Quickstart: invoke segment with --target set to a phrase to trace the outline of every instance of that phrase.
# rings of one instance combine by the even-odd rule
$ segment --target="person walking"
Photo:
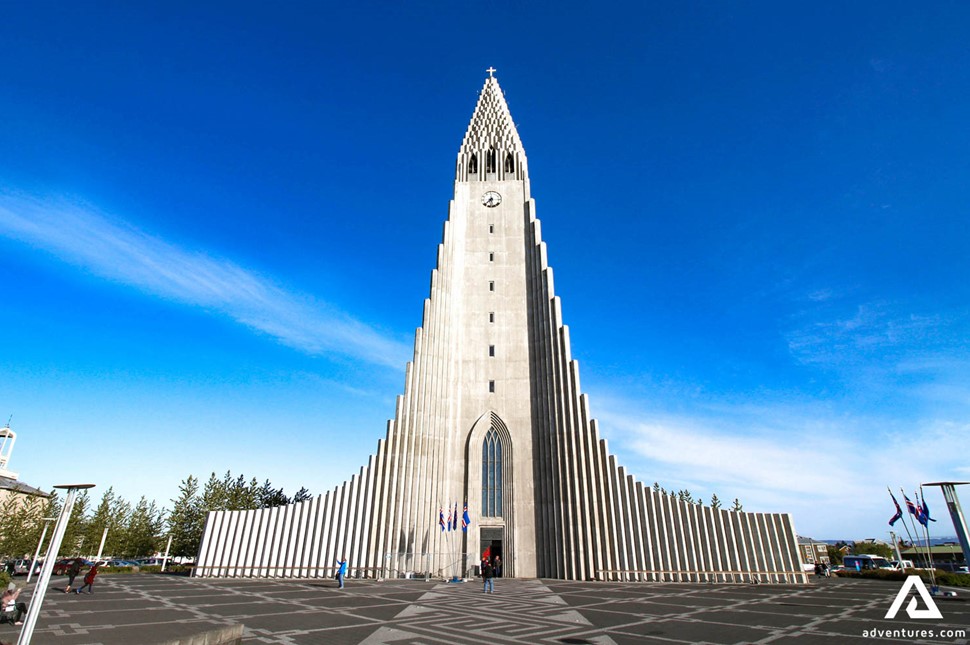
[[[344,588],[344,579],[347,573],[348,567],[347,562],[345,556],[343,559],[337,561],[338,567],[337,575],[338,585],[339,590]]]
[[[484,585],[483,593],[494,593],[494,584],[493,580],[494,576],[494,571],[492,565],[487,559],[483,559],[481,566],[481,575],[483,579]]]
[[[81,588],[77,590],[77,594],[83,593],[85,588],[89,588],[89,593],[93,595],[93,583],[98,573],[100,564],[94,564],[86,574],[83,580],[85,584]]]
[[[68,584],[65,590],[65,593],[69,593],[73,587],[75,578],[78,576],[83,565],[83,560],[80,558],[75,558],[68,569]]]

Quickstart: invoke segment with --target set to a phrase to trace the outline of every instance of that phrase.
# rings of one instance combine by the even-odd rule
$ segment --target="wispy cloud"
[[[851,315],[805,322],[788,333],[788,346],[794,358],[800,362],[808,364],[835,364],[853,360],[861,355],[869,355],[876,352],[884,356],[893,356],[913,346],[920,346],[932,339],[941,322],[939,316],[922,316],[914,314],[900,314],[884,303],[867,303],[856,306]]]
[[[144,232],[89,205],[64,198],[47,198],[0,192],[0,234],[48,252],[66,262],[99,276],[163,298],[221,313],[250,328],[272,336],[285,345],[313,355],[339,354],[399,369],[408,356],[409,347],[401,341],[388,337],[327,303],[283,289],[271,281],[228,260],[210,257],[201,252],[191,252]]]
[[[714,492],[726,503],[738,496],[747,510],[793,513],[798,528],[817,537],[869,537],[885,530],[891,507],[885,487],[905,485],[909,489],[924,481],[965,477],[968,470],[962,452],[946,448],[961,445],[970,431],[970,423],[928,419],[911,424],[884,417],[845,414],[824,403],[773,402],[763,403],[715,403],[692,412],[669,413],[651,409],[643,403],[615,395],[593,397],[594,411],[613,449],[633,474],[649,485],[656,481],[669,490],[687,489],[708,501]]]

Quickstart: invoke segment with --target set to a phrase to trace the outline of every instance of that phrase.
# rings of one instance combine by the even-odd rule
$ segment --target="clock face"
[[[498,192],[492,191],[488,191],[483,194],[482,199],[482,204],[488,207],[494,207],[499,205],[502,200],[502,196]]]

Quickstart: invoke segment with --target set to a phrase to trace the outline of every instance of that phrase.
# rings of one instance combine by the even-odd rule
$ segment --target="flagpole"
[[[916,540],[914,540],[904,517],[903,519],[904,525],[907,529],[907,533],[913,543],[914,548],[918,554],[919,552],[918,544]],[[929,568],[932,568],[932,561],[927,559],[927,554],[923,552],[924,563],[926,563]],[[907,511],[906,515],[913,515],[913,520],[915,523],[915,516],[910,509],[910,502],[907,502]],[[901,493],[906,501],[908,499],[908,495],[907,497],[904,490],[901,486]],[[918,536],[918,531],[916,531],[914,522],[913,531]]]
[[[933,560],[928,538],[928,534],[924,542],[924,558],[928,567],[931,572],[931,579],[935,581]],[[921,500],[917,494],[916,506],[918,513],[914,515],[913,524],[913,529],[917,536],[919,536],[919,532],[917,525],[919,517],[919,513],[922,513]]]
[[[928,528],[929,522],[929,517],[923,509],[926,506],[924,501],[925,495],[922,485],[920,485],[918,502],[920,511],[924,516],[924,532],[926,540],[926,544],[927,552],[930,557],[931,591],[938,591],[938,586],[935,580],[935,568],[933,564]]]
[[[906,515],[909,514],[908,506],[906,512],[900,512],[900,519],[903,523],[905,529],[910,541],[917,553],[918,553],[918,547],[916,542],[913,538],[911,533],[909,527],[906,522]],[[890,493],[892,498],[895,499],[891,492],[891,490],[887,485],[887,489]],[[906,499],[905,495],[903,492],[904,500]],[[902,493],[902,487],[901,490]]]

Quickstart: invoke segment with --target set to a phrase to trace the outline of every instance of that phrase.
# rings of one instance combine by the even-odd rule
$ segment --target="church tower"
[[[347,558],[352,576],[375,577],[469,575],[484,553],[502,556],[503,576],[615,580],[740,580],[795,581],[802,571],[789,515],[731,512],[686,502],[646,487],[615,462],[590,415],[588,398],[580,392],[578,364],[571,358],[568,328],[564,325],[530,189],[527,158],[504,96],[490,69],[456,159],[454,189],[420,328],[416,331],[413,360],[406,367],[404,392],[397,400],[395,414],[369,463],[343,485],[305,502],[269,509],[209,512],[195,575],[226,576],[322,577],[330,574],[335,560]],[[463,503],[471,522],[462,530]]]
[[[416,333],[414,359],[408,367],[404,393],[386,443],[394,446],[390,467],[400,469],[388,494],[399,503],[388,505],[387,520],[378,525],[380,550],[385,553],[480,554],[485,541],[492,554],[505,553],[504,573],[536,577],[535,478],[533,383],[536,377],[530,305],[535,287],[532,268],[535,259],[533,206],[530,198],[526,155],[497,80],[491,76],[485,83],[457,156],[454,190],[420,330]],[[446,517],[467,500],[469,516],[475,518],[461,538],[439,529],[439,509]],[[450,567],[446,560],[437,567],[447,571]]]

